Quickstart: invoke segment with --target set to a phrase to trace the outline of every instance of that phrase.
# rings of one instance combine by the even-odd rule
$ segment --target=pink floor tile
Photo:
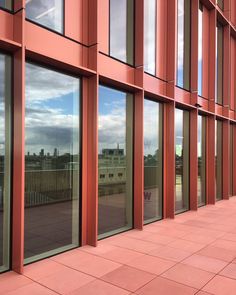
[[[163,235],[156,233],[158,234],[150,234],[143,239],[143,240],[155,243],[162,245],[166,245],[175,240],[175,238],[165,235]]]
[[[96,294],[97,295],[126,295],[131,294],[130,292],[115,286],[105,282],[98,280],[96,280],[76,290],[69,294],[70,295],[92,295]]]
[[[169,246],[175,248],[189,252],[194,253],[200,250],[206,246],[203,244],[198,243],[194,242],[187,241],[182,239],[179,239],[169,244]]]
[[[136,258],[138,258],[145,255],[145,254],[135,251],[130,250],[128,249],[116,247],[117,248],[113,250],[101,255],[100,256],[105,258],[122,264],[126,264],[132,260]]]
[[[96,279],[95,278],[79,272],[69,268],[65,269],[67,270],[58,271],[46,277],[39,279],[38,282],[46,287],[55,291],[61,294],[67,294],[92,281]]]
[[[154,243],[149,242],[140,240],[138,240],[124,236],[120,237],[117,236],[116,238],[109,241],[112,245],[114,245],[128,249],[137,251],[143,253],[148,253],[151,251],[156,249],[157,247],[158,246]]]
[[[5,295],[6,293],[14,290],[24,286],[32,283],[33,282],[29,279],[25,277],[20,275],[13,272],[7,272],[9,273],[1,274],[0,277],[0,293],[1,295]]]
[[[158,250],[155,250],[149,253],[149,255],[157,256],[158,257],[169,260],[177,262],[179,262],[193,254],[190,252],[189,252],[182,250],[174,248],[167,246],[163,246],[163,248]]]
[[[217,275],[205,286],[204,285],[203,291],[209,292],[210,294],[219,295],[235,295],[236,293],[236,280],[232,280],[232,279]]]
[[[67,269],[67,267],[54,261],[47,259],[46,259],[26,266],[24,269],[24,276],[28,277],[29,278],[35,280],[48,276],[55,273],[55,272],[62,271]]]
[[[124,236],[132,238],[143,239],[151,234],[148,232],[143,231],[139,230],[130,230],[132,231],[128,231],[123,234]]]
[[[210,293],[202,291],[198,291],[200,292],[196,293],[196,295],[210,295]]]
[[[206,235],[202,235],[195,233],[191,233],[193,234],[189,234],[183,237],[182,239],[194,242],[201,243],[207,245],[205,244],[209,244],[215,241],[216,239],[217,238]]]
[[[136,290],[136,294],[143,295],[191,295],[196,293],[198,291],[195,289],[169,280],[159,277],[158,277],[137,291]]]
[[[182,264],[178,264],[166,272],[161,276],[166,278],[191,287],[198,289],[202,288],[214,275],[213,273],[210,273],[191,266],[186,265]]]
[[[213,244],[212,242],[212,246],[218,247],[226,250],[234,251],[236,254],[236,242],[222,239],[220,239],[216,240]]]
[[[133,260],[128,263],[128,265],[144,271],[158,275],[159,275],[170,268],[175,265],[175,262],[164,259],[161,258],[148,255],[146,255],[139,258]]]
[[[13,291],[6,293],[3,294],[7,295],[54,295],[58,294],[56,293],[51,290],[36,283],[32,283],[30,284],[29,284],[20,288],[16,289]]]
[[[120,267],[121,265],[115,262],[105,259],[101,257],[95,256],[91,254],[77,250],[77,251],[72,254],[70,254],[70,252],[59,255],[52,258],[50,258],[54,260],[67,266],[75,269],[85,273],[96,277],[100,277]]]
[[[115,249],[117,249],[118,248],[112,245],[98,242],[98,243],[97,247],[89,246],[87,245],[80,248],[79,247],[79,251],[84,251],[91,254],[97,255],[99,256]]]
[[[190,265],[194,267],[199,268],[206,271],[214,273],[217,273],[223,269],[227,264],[228,263],[221,260],[213,258],[195,254],[182,261],[183,265],[184,264]]]
[[[231,262],[236,256],[235,252],[229,250],[225,251],[218,247],[214,246],[208,246],[203,249],[202,249],[197,253],[204,256],[205,256],[214,258],[222,260],[227,262]]]
[[[234,263],[232,263],[228,265],[220,272],[220,275],[228,277],[234,279],[236,279],[236,264]]]
[[[155,276],[143,271],[130,267],[126,266],[122,266],[122,267],[102,277],[101,279],[107,282],[132,292],[134,292],[155,278]]]

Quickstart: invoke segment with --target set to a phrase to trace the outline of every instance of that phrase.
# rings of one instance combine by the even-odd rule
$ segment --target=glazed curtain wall
[[[8,269],[10,265],[9,266],[10,256],[10,225],[11,185],[11,135],[12,137],[11,128],[11,110],[12,106],[11,101],[11,83],[12,79],[11,66],[11,57],[7,55],[0,54],[0,111],[1,109],[0,116],[0,272]]]
[[[132,65],[134,61],[134,0],[110,0],[110,55],[115,58],[119,60]]]
[[[189,112],[184,110],[179,109],[175,109],[175,212],[178,213],[185,211],[189,209]]]
[[[157,220],[162,218],[163,214],[162,210],[163,206],[163,141],[162,137],[163,129],[163,109],[162,104],[144,98],[144,122],[143,126],[144,130],[144,222],[146,223]]]
[[[35,64],[26,63],[26,99],[25,122],[25,245],[24,254],[26,263],[75,247],[79,246],[79,210],[80,188],[80,80],[53,70],[42,67]]]
[[[63,18],[64,13],[63,8],[63,0],[29,0],[31,1],[26,1],[26,17],[34,22],[46,27],[52,30],[56,31],[62,34],[64,29]]]
[[[191,37],[190,33],[191,11],[191,0],[178,0],[178,16],[177,23],[178,21],[177,29],[178,27],[177,36],[177,86],[185,89],[189,89],[190,85],[190,43]]]
[[[131,228],[133,225],[133,167],[133,95],[128,93],[101,85],[99,87],[99,110],[98,133],[98,229],[99,239]]]

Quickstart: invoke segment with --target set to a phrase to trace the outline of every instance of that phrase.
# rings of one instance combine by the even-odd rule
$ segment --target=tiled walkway
[[[145,295],[169,294],[174,295],[197,294],[236,295],[236,196],[228,201],[220,201],[214,206],[201,207],[197,212],[189,212],[176,216],[175,220],[165,220],[145,226],[142,232],[134,230],[100,241],[97,248],[86,246],[25,267],[25,271],[23,277],[11,272],[0,275],[0,295],[51,295],[55,294],[88,295],[126,295],[130,294]]]

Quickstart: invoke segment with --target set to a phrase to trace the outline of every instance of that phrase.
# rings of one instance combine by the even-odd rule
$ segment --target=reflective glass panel
[[[198,120],[198,183],[198,205],[201,206],[205,204],[206,202],[206,117],[198,115]]]
[[[221,200],[222,198],[222,183],[223,179],[222,170],[222,160],[223,158],[222,151],[223,145],[222,147],[223,141],[222,142],[223,138],[223,130],[222,121],[218,120],[216,120],[215,133],[215,172],[216,192],[216,200]]]
[[[58,32],[63,33],[63,21],[64,23],[63,17],[64,13],[63,0],[26,0],[26,17],[31,20],[39,24]]]
[[[144,222],[150,222],[162,218],[162,173],[163,175],[162,158],[162,105],[156,102],[149,100],[145,99],[144,102]]]
[[[198,13],[198,95],[202,96],[202,87],[203,63],[203,7],[201,3],[200,4],[200,5]]]
[[[129,64],[133,64],[133,60],[134,56],[133,57],[134,46],[133,42],[134,36],[134,4],[133,0],[110,0],[110,55],[117,59]]]
[[[191,5],[191,1],[189,0],[178,0],[178,31],[177,40],[178,44],[177,67],[177,86],[178,86],[185,89],[189,89],[190,79],[190,42],[191,38],[190,37],[190,33]]]
[[[219,23],[217,24],[216,33],[216,77],[216,101],[217,103],[222,105],[223,101],[223,26]]]
[[[99,117],[98,140],[98,191],[99,195],[98,208],[98,227],[99,239],[124,230],[132,228],[133,193],[132,192],[133,183],[132,178],[133,168],[132,151],[133,143],[132,138],[133,122],[133,95],[100,85],[99,88]]]
[[[155,75],[156,50],[156,0],[145,0],[144,5],[144,39],[145,37],[144,44],[144,70],[149,73]]]
[[[178,213],[185,211],[189,209],[189,113],[190,112],[178,109],[175,109],[175,166],[176,164],[175,172],[176,176],[175,191],[175,212]]]
[[[217,0],[217,4],[223,11],[224,7],[224,0]]]
[[[0,0],[0,7],[10,10],[12,10],[12,0]]]
[[[80,83],[79,79],[51,70],[33,64],[27,63],[26,68],[26,103],[25,126],[25,253],[26,263],[78,246],[79,240],[79,214],[80,146],[79,142],[80,134]]]
[[[0,272],[9,269],[9,262],[10,240],[10,195],[11,187],[10,182],[11,178],[11,60],[10,56],[0,54],[0,109],[1,113],[0,120]]]

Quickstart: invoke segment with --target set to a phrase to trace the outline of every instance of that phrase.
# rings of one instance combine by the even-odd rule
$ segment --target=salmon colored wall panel
[[[13,15],[10,14],[4,11],[1,11],[0,9],[0,39],[4,38],[5,39],[13,39]]]
[[[13,133],[13,140],[14,144],[13,149],[13,163],[14,167],[13,172],[13,187],[12,198],[13,202],[12,211],[13,218],[12,219],[12,269],[18,273],[23,273],[24,251],[24,197],[25,189],[24,185],[25,167],[25,154],[24,150],[25,142],[25,134],[24,130],[25,124],[25,52],[24,48],[25,32],[24,18],[25,16],[25,10],[21,10],[17,13],[18,19],[22,21],[18,23],[19,27],[17,33],[19,34],[18,39],[22,41],[22,47],[13,56],[14,69],[13,82],[14,88],[13,92],[14,98],[13,110],[14,114]]]
[[[223,107],[220,105],[216,105],[215,108],[215,112],[217,116],[222,116],[223,112]]]
[[[224,120],[223,123],[223,150],[222,148],[223,156],[223,165],[222,169],[223,181],[222,185],[223,187],[222,193],[223,195],[223,199],[229,199],[229,181],[230,177],[229,172],[230,165],[229,164],[229,151],[230,147],[229,143],[230,137],[229,138],[230,132],[230,125],[228,120]]]
[[[191,97],[189,92],[183,89],[176,87],[175,90],[175,97],[177,102],[186,104],[190,104],[191,102]]]
[[[71,0],[69,1],[65,1],[65,34],[66,36],[78,41],[83,42],[82,36],[82,32],[83,14],[82,0]]]
[[[207,182],[206,199],[206,203],[209,204],[215,204],[215,153],[215,116],[210,116],[209,118],[208,116],[207,126],[206,147],[206,176]]]
[[[99,75],[108,77],[111,79],[117,80],[123,82],[121,83],[134,84],[135,78],[134,72],[134,68],[125,64],[121,63],[118,61],[110,57],[100,53],[98,57],[98,69]]]
[[[143,152],[144,148],[143,133],[143,120],[144,98],[144,91],[140,91],[135,93],[134,102],[134,228],[139,229],[143,229],[144,206],[143,194],[144,190],[144,173]]]
[[[98,28],[99,36],[98,34],[99,51],[100,51],[104,53],[109,54],[109,0],[103,0],[99,2],[98,9]]]
[[[198,97],[198,103],[201,107],[200,110],[208,111],[208,100],[201,97]]]
[[[230,41],[231,47],[231,58],[230,65],[231,69],[230,86],[230,108],[233,110],[235,110],[236,91],[236,82],[235,84],[236,78],[236,38],[235,40],[232,36],[231,38],[231,43]]]
[[[202,96],[205,98],[209,98],[209,11],[204,5],[203,10],[203,28],[204,26],[203,33],[203,73]]]
[[[26,41],[25,39],[26,46],[26,50],[32,51],[48,57],[54,59],[58,60],[67,64],[79,67],[83,67],[87,65],[87,59],[83,60],[83,52],[82,45],[76,43],[70,40],[64,38],[45,29],[40,28],[40,27],[29,22],[26,22]],[[47,40],[47,42],[44,41]]]
[[[231,21],[234,25],[236,28],[236,2],[235,0],[231,0],[231,9],[230,7],[231,11]]]
[[[164,120],[163,153],[163,185],[164,207],[164,218],[174,218],[175,214],[175,103],[171,102],[164,104]]]
[[[198,198],[197,194],[198,186],[197,188],[198,174],[198,152],[197,148],[198,144],[198,134],[197,130],[198,126],[198,113],[197,109],[195,109],[190,112],[190,163],[190,167],[191,167],[189,175],[190,181],[190,210],[197,210],[198,206]]]
[[[159,80],[154,77],[147,74],[144,74],[144,90],[147,92],[154,93],[158,93],[160,95],[166,95],[166,82]]]
[[[156,14],[156,76],[161,79],[166,80],[166,74],[167,66],[166,68],[167,48],[167,36],[165,28],[166,28],[167,24],[167,1],[163,1],[157,0]]]

